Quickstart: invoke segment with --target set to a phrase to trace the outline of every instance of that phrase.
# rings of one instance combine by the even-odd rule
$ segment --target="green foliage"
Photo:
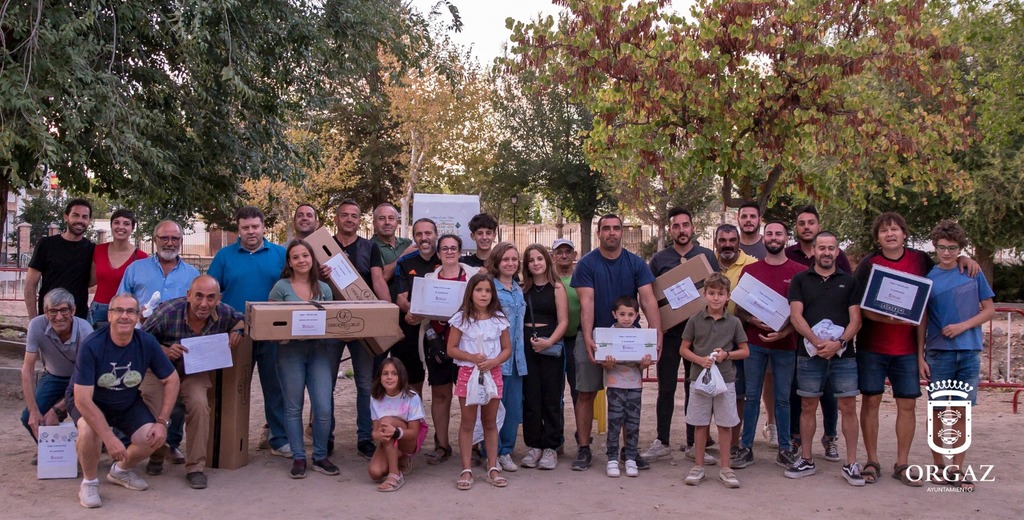
[[[997,264],[994,269],[994,278],[992,285],[995,296],[994,301],[999,302],[1024,302],[1024,265],[1018,264],[1011,265]]]
[[[48,235],[48,227],[53,224],[63,228],[63,214],[68,198],[58,192],[44,191],[38,196],[34,196],[25,200],[22,212],[18,215],[16,220],[19,224],[24,222],[31,223],[30,242],[34,245],[42,238]],[[17,241],[17,225],[12,231],[12,238]]]

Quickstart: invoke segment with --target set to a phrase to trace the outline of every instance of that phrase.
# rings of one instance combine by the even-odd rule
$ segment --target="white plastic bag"
[[[710,368],[703,369],[696,380],[691,385],[692,390],[701,394],[713,397],[717,396],[727,391],[727,388],[723,378],[716,364],[712,364]],[[715,358],[713,353],[710,357],[714,363]]]
[[[490,381],[490,385],[494,387],[494,382],[490,378],[490,374],[485,372],[481,373],[478,367],[474,366],[467,384],[466,406],[475,406],[484,405],[488,403],[492,397],[486,381]],[[496,395],[496,386],[494,392]]]
[[[481,419],[481,411],[478,409],[473,436],[473,444],[484,443],[484,434]],[[503,425],[505,416],[505,409],[503,404],[499,400],[498,409],[496,416],[496,427],[499,432]]]

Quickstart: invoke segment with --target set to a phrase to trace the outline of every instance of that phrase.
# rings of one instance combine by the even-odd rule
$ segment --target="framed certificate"
[[[861,308],[875,312],[914,324],[919,324],[923,317],[932,285],[932,281],[927,278],[913,275],[882,266],[874,265],[871,270],[861,303]]]

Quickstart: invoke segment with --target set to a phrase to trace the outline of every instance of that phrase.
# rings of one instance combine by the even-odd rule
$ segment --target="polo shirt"
[[[790,285],[788,299],[791,303],[796,301],[803,302],[803,317],[811,328],[824,319],[828,319],[837,326],[845,327],[849,325],[849,307],[859,305],[857,281],[853,276],[837,269],[829,278],[822,277],[813,267],[794,275]],[[855,348],[847,348],[840,358],[856,358]],[[797,348],[798,356],[809,357],[805,348]]]
[[[93,332],[93,327],[85,320],[72,315],[72,328],[70,337],[66,342],[62,342],[45,315],[40,315],[30,321],[27,329],[26,352],[31,353],[37,353],[42,361],[44,369],[48,374],[59,377],[70,378],[74,371],[78,348],[82,341]]]
[[[784,252],[788,258],[804,266],[809,267],[814,266],[814,256],[805,256],[798,242],[786,248]],[[847,273],[853,273],[849,260],[843,251],[840,249],[836,258],[835,263],[837,268]]]
[[[158,255],[154,255],[145,259],[134,262],[128,266],[116,294],[132,294],[137,300],[140,306],[146,305],[155,292],[160,291],[160,301],[165,301],[185,296],[193,280],[200,275],[199,271],[194,267],[178,257],[176,266],[165,277]]]
[[[682,340],[692,342],[692,351],[699,356],[707,357],[716,349],[720,348],[724,351],[732,351],[737,349],[738,344],[748,342],[741,321],[726,310],[722,317],[717,319],[708,314],[706,307],[692,317],[688,319],[682,335]],[[725,383],[735,382],[735,367],[730,359],[717,364]],[[692,363],[688,376],[690,381],[695,381],[703,369],[699,364]]]
[[[917,341],[917,326],[907,322],[880,322],[865,318],[857,337],[857,347],[876,353],[888,355],[914,355],[918,354]],[[859,288],[858,301],[861,301],[873,266],[878,265],[925,278],[934,266],[933,260],[924,252],[910,248],[905,248],[898,259],[889,259],[879,251],[872,252],[860,262],[855,273]]]
[[[396,262],[402,254],[412,243],[411,239],[400,237],[395,237],[396,241],[394,247],[382,240],[375,234],[369,239],[378,246],[380,250],[382,261],[385,266]],[[387,281],[392,303],[399,293],[400,283],[400,278],[397,274],[397,265],[396,269],[388,283]]]
[[[689,259],[701,254],[705,256],[713,272],[720,272],[720,266],[714,252],[707,248],[700,246],[694,239],[692,248],[684,255],[680,255],[674,246],[670,246],[656,253],[651,259],[649,263],[649,267],[653,275],[657,277],[680,265],[683,259]],[[681,336],[686,323],[685,319],[683,322],[669,329],[664,331],[664,335],[669,335],[677,337]]]
[[[285,265],[285,248],[265,240],[259,249],[251,252],[243,247],[240,240],[219,250],[212,261],[207,273],[219,282],[222,294],[222,302],[243,313],[247,302],[252,301],[256,302],[267,301],[270,291],[281,275]]]
[[[755,257],[748,255],[739,248],[737,258],[734,263],[728,267],[721,270],[721,272],[730,282],[730,292],[735,289],[741,276],[744,267],[752,264],[758,261]],[[735,304],[730,300],[727,305],[727,310],[731,313],[735,313]],[[718,265],[722,266],[720,260]]]

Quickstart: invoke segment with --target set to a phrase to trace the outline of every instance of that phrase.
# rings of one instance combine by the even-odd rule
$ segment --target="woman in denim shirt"
[[[499,444],[498,463],[504,471],[515,471],[519,468],[513,461],[511,455],[516,443],[519,425],[522,421],[523,411],[523,379],[527,372],[523,333],[523,327],[526,309],[524,295],[515,277],[520,267],[519,252],[512,243],[502,242],[493,248],[487,263],[487,270],[495,278],[498,296],[503,311],[510,323],[509,330],[512,348],[512,355],[502,366],[503,383],[504,387],[502,401],[505,408],[504,421],[499,431]]]

